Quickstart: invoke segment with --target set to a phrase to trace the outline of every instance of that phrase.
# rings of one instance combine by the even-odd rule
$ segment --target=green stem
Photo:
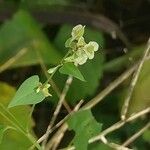
[[[69,55],[71,51],[68,51],[65,56],[64,56],[60,62],[61,63],[56,66],[57,68],[56,69],[50,76],[43,85],[44,88],[44,85],[48,84],[49,82],[52,78],[56,72],[59,68],[60,67],[63,65],[63,62],[65,58]]]
[[[62,57],[61,63],[62,65],[64,60],[69,54],[70,56],[71,51],[70,49],[63,58]]]

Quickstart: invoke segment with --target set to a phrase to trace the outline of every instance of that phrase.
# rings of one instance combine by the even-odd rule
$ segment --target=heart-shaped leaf
[[[85,80],[79,69],[72,63],[66,63],[59,69],[60,73],[64,74],[71,75],[76,78],[82,81],[86,81]]]
[[[39,77],[37,75],[33,75],[35,76],[32,76],[24,81],[20,87],[19,88],[14,97],[8,106],[8,108],[20,105],[35,104],[41,102],[45,97],[44,95],[40,90],[37,94],[36,89],[38,87],[39,83]]]

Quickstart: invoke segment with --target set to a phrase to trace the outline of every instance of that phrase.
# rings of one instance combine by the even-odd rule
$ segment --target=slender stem
[[[130,116],[126,121],[127,122],[129,122],[136,119],[137,118],[146,114],[150,112],[150,107],[147,108],[135,114]]]
[[[49,74],[48,74],[46,66],[43,61],[43,59],[42,59],[40,54],[39,53],[37,49],[36,52],[36,53],[39,60],[39,63],[47,79],[49,78]],[[59,89],[55,83],[54,83],[52,79],[50,79],[49,82],[52,86],[53,89],[56,93],[58,97],[59,98],[61,94],[60,90]],[[70,112],[71,112],[71,108],[70,107],[67,103],[65,99],[63,103],[63,104],[67,111]]]
[[[69,50],[62,59],[60,64],[63,64],[64,59],[69,55],[70,55],[71,51]]]
[[[59,65],[55,66],[57,67],[55,70],[46,81],[44,84],[50,83],[49,82],[52,78],[53,76],[59,68],[60,67],[61,67],[64,60],[70,53],[70,52],[69,50],[67,54],[66,52],[66,54],[62,59]]]
[[[58,65],[54,72],[52,73],[43,85],[44,85],[48,84],[54,75],[61,65]]]

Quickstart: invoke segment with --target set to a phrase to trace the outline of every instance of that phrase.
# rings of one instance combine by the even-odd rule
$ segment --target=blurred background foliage
[[[87,82],[81,82],[76,79],[73,81],[66,99],[71,108],[80,100],[83,99],[87,102],[97,94],[124,71],[140,59],[145,48],[146,43],[150,34],[150,0],[138,0],[134,1],[126,0],[35,0],[0,0],[0,86],[0,102],[6,106],[14,94],[16,88],[28,77],[34,74],[39,74],[42,79],[46,80],[46,68],[56,65],[66,52],[64,44],[70,35],[72,27],[77,24],[81,24],[86,25],[85,37],[87,42],[91,40],[98,42],[101,48],[96,54],[95,58],[79,68],[84,75]],[[120,110],[130,82],[130,78],[108,96],[102,102],[92,109],[93,114],[98,122],[103,124],[103,130],[119,120]],[[58,100],[58,94],[62,89],[67,76],[57,73],[54,79],[53,88],[55,89],[50,92],[53,93],[53,97],[37,105],[33,114],[33,120],[31,122],[31,129],[38,138],[44,133],[49,121],[49,116],[53,111]],[[144,64],[139,78],[131,99],[128,115],[139,111],[150,106],[150,60],[147,60]],[[149,118],[148,115],[129,124],[108,136],[110,140],[118,143],[122,142],[132,135],[139,129],[145,125]],[[15,149],[24,150],[18,146],[24,144],[25,150],[31,143],[24,137],[21,141],[21,136],[13,132],[5,135],[0,148],[4,150]],[[142,150],[147,150],[150,146],[150,131],[146,131],[143,135],[130,145],[131,148]],[[20,115],[25,116],[29,113],[30,107],[17,107],[13,110],[20,123],[25,126],[26,122]],[[95,143],[88,146],[90,150],[96,150],[100,149],[107,150],[110,149],[103,144]],[[68,112],[63,107],[58,120],[65,116]],[[0,124],[5,125],[10,125],[0,115]],[[63,141],[61,145],[63,148],[67,143]],[[66,134],[66,140],[69,140]],[[33,121],[34,119],[34,129],[33,126]],[[5,147],[9,145],[11,147]],[[2,111],[1,106],[0,111]]]

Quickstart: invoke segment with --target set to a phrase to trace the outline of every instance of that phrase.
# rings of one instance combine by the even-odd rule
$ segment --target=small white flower
[[[48,88],[50,87],[48,83],[46,86],[45,84],[45,86],[42,90],[42,91],[45,96],[45,97],[52,96],[49,92]]]
[[[77,43],[77,47],[82,47],[86,45],[86,43],[84,39],[84,37],[80,37]]]
[[[93,59],[94,57],[94,52],[98,50],[99,46],[96,42],[92,41],[90,42],[84,46],[84,50],[87,55],[89,59]]]
[[[92,41],[88,43],[90,44],[88,45],[92,45],[94,47],[94,51],[97,51],[99,48],[99,46],[97,42],[93,41]]]
[[[72,62],[76,65],[80,65],[84,64],[87,60],[88,59],[93,59],[94,57],[94,52],[98,50],[99,48],[99,46],[97,42],[92,41],[87,44],[86,43],[83,36],[84,32],[84,30],[85,26],[83,26],[79,24],[80,25],[75,26],[72,31],[72,34],[71,32],[72,37],[67,40],[65,44],[65,45],[67,48],[71,48],[71,49],[73,53],[68,57],[64,59],[66,63],[67,62]]]
[[[86,54],[83,50],[84,49],[79,49],[75,52],[74,57],[74,64],[77,65],[81,65],[85,63],[86,62],[88,58]]]
[[[72,30],[72,34],[71,32],[72,38],[77,40],[81,37],[83,36],[84,32],[84,30],[85,26],[83,26],[79,24],[80,25],[75,26]]]
[[[52,96],[49,92],[49,90],[48,90],[50,86],[50,84],[47,84],[43,85],[40,81],[38,88],[36,89],[36,93],[39,93],[41,91],[44,95],[45,97]]]

